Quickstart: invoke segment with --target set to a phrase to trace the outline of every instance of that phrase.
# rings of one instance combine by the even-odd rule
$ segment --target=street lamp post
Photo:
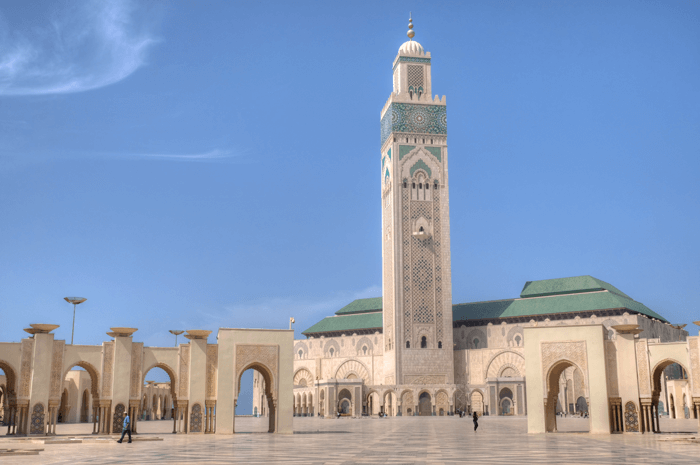
[[[78,297],[65,297],[64,300],[74,305],[73,318],[72,330],[71,341],[71,345],[73,345],[74,334],[75,314],[75,309],[77,305],[86,301],[87,300],[86,298]]]
[[[290,317],[289,322],[289,328],[291,331],[292,327],[292,324],[296,322],[295,321],[294,317]]]
[[[169,330],[170,333],[176,336],[176,342],[175,347],[177,347],[177,336],[183,333],[185,331],[181,330]]]

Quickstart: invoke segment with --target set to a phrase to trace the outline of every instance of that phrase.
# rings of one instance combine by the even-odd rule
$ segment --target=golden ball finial
[[[410,13],[409,18],[409,26],[408,24],[409,32],[408,30],[407,35],[411,41],[414,36],[415,36],[415,32],[413,31],[412,16]]]

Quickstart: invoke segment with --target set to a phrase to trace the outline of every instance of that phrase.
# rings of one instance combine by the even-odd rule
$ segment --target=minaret
[[[450,384],[454,383],[448,178],[448,160],[446,140],[446,98],[431,97],[431,57],[418,42],[412,40],[415,34],[411,18],[407,35],[410,39],[401,46],[393,63],[393,91],[381,113],[381,165],[383,276],[384,384]]]

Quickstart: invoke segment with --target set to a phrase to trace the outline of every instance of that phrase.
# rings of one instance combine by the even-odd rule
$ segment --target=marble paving
[[[2,463],[23,464],[151,464],[156,463],[191,464],[251,463],[340,465],[359,464],[451,464],[468,462],[486,465],[495,464],[695,464],[700,463],[700,443],[688,438],[697,438],[697,420],[662,420],[662,434],[594,435],[578,432],[587,429],[587,421],[576,418],[557,419],[561,433],[542,435],[527,435],[526,418],[508,417],[483,417],[478,432],[474,434],[472,420],[453,417],[400,417],[383,419],[375,418],[328,420],[316,418],[294,418],[294,435],[273,435],[264,433],[266,419],[236,418],[237,430],[251,432],[229,436],[201,435],[173,435],[171,421],[139,422],[140,437],[161,437],[164,441],[149,441],[126,444],[85,442],[81,444],[30,444],[25,441],[12,441],[0,435],[0,447],[19,449],[45,448],[38,456],[26,457],[17,456],[2,458]],[[57,425],[58,435],[79,435],[91,432],[92,424]]]

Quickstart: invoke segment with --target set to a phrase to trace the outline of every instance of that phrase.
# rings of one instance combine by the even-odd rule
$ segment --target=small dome
[[[426,54],[421,44],[415,41],[408,41],[403,43],[399,50],[400,55],[401,54],[421,55]]]

